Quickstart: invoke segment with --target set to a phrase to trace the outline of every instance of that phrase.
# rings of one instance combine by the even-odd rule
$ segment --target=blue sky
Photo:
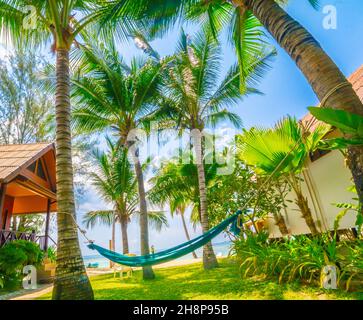
[[[348,76],[363,64],[363,45],[362,38],[363,22],[362,18],[363,8],[363,2],[355,0],[321,0],[321,10],[316,11],[308,5],[308,1],[302,0],[292,0],[287,8],[288,12],[311,32],[337,64],[344,74]],[[238,108],[234,109],[242,118],[245,126],[262,125],[267,126],[272,124],[286,114],[294,115],[300,119],[307,111],[307,107],[318,103],[317,99],[304,77],[286,53],[270,38],[271,44],[275,45],[278,53],[271,69],[258,87],[265,94],[262,96],[252,96],[241,102]],[[155,246],[159,250],[185,241],[180,218],[176,217],[173,219],[169,218],[170,227],[159,234],[152,230],[150,232],[150,244]],[[153,47],[162,55],[172,54],[180,33],[180,26],[176,26],[162,39],[152,42]],[[90,187],[79,208],[79,214],[91,210],[103,208],[105,205]],[[325,16],[322,10],[325,5],[336,5],[338,22],[336,30],[327,30],[323,28],[323,20]],[[111,231],[103,226],[89,231],[89,236],[97,241],[99,245],[107,246]],[[226,45],[225,36],[221,40],[223,48],[223,64],[226,68],[235,62],[235,56],[232,48]],[[131,252],[138,252],[139,240],[138,226],[133,222],[129,228]],[[120,51],[128,61],[132,56],[141,54],[132,43],[119,45]],[[197,29],[193,26],[183,26],[187,33],[192,35]],[[121,241],[118,229],[117,250],[121,250]],[[83,244],[82,248],[83,254],[93,254]],[[194,230],[189,226],[193,236],[199,234],[199,230]],[[223,241],[223,235],[215,241]]]

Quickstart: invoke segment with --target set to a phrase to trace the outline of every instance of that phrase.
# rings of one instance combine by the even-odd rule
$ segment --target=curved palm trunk
[[[92,288],[87,276],[79,245],[77,229],[73,220],[72,215],[75,219],[75,210],[73,184],[73,176],[71,146],[70,113],[70,90],[69,67],[69,50],[57,50],[56,73],[57,80],[56,91],[56,167],[57,189],[57,199],[58,211],[57,216],[58,236],[56,270],[52,299],[73,300],[89,300],[94,298]]]
[[[337,109],[341,109],[363,115],[363,106],[352,86],[329,56],[324,51],[316,40],[311,34],[289,15],[273,0],[232,0],[235,5],[242,5],[250,9],[280,45],[290,56],[295,62],[306,78],[321,102],[326,106]],[[361,203],[363,203],[363,147],[354,147],[348,149],[348,163],[353,176],[358,195]],[[339,85],[339,89],[335,88]]]
[[[190,241],[190,237],[187,227],[185,220],[184,214],[181,214],[181,217],[182,221],[185,234],[188,241]],[[192,252],[193,258],[197,259],[198,258],[195,252],[194,251]]]
[[[128,254],[129,252],[128,234],[127,230],[128,224],[127,217],[123,216],[121,216],[120,220],[121,228],[122,240],[123,254]]]
[[[140,235],[141,255],[146,255],[150,253],[149,246],[148,223],[148,218],[146,198],[142,168],[137,154],[133,154],[134,165],[135,167],[135,171],[138,183],[138,188],[140,204]],[[153,270],[151,266],[143,266],[143,279],[154,279],[155,277]]]
[[[194,147],[196,155],[197,164],[198,180],[199,187],[200,205],[200,215],[203,234],[209,230],[209,222],[207,210],[207,194],[205,177],[205,173],[203,159],[202,142],[200,137],[197,134],[194,138]],[[205,269],[210,269],[214,268],[218,266],[218,264],[211,242],[208,242],[203,248],[203,265]]]

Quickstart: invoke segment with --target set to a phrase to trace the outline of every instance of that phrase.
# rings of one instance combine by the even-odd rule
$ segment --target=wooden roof
[[[28,167],[32,163],[36,160],[41,157],[50,150],[54,149],[54,143],[34,143],[32,144],[22,144],[4,145],[0,145],[0,182],[8,182],[15,178],[20,171]]]
[[[363,104],[363,65],[359,68],[350,76],[347,79],[352,85],[353,88],[362,102]],[[320,122],[319,121],[315,121],[311,124],[312,119],[314,117],[309,113],[305,115],[301,121],[305,124],[310,124],[310,131],[314,131],[317,126],[318,126]]]

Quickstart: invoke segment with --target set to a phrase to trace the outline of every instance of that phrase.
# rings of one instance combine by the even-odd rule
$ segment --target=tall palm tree
[[[313,235],[319,233],[315,223],[307,199],[302,192],[300,175],[304,169],[306,161],[310,153],[317,149],[320,143],[330,128],[329,126],[322,125],[317,127],[313,132],[307,133],[300,123],[297,122],[295,118],[287,117],[276,124],[275,128],[269,129],[261,129],[253,128],[239,136],[239,141],[238,146],[240,150],[239,156],[250,165],[254,166],[265,175],[270,176],[274,179],[287,181],[296,195],[296,204],[300,210],[302,216]]]
[[[162,73],[169,60],[165,59],[160,61],[139,59],[133,59],[131,66],[126,65],[117,51],[113,42],[109,41],[106,46],[102,45],[98,46],[92,45],[83,46],[79,56],[74,59],[79,67],[80,76],[71,80],[74,85],[73,97],[76,106],[73,112],[76,128],[84,133],[90,133],[111,130],[117,137],[119,147],[123,146],[130,151],[136,175],[139,195],[141,250],[142,255],[149,254],[148,214],[142,166],[139,157],[139,148],[137,142],[131,141],[130,137],[139,129],[149,130],[151,121],[157,120],[158,110],[158,99],[162,82]],[[144,266],[143,271],[144,279],[151,279],[155,277],[151,266]]]
[[[223,121],[229,121],[236,127],[241,127],[241,120],[237,114],[231,112],[226,109],[250,94],[256,94],[261,93],[253,87],[258,81],[267,67],[267,63],[274,53],[264,54],[260,51],[258,55],[249,57],[248,65],[244,71],[244,75],[246,86],[242,95],[240,91],[240,73],[236,65],[231,68],[224,79],[219,84],[216,80],[220,73],[220,61],[221,55],[220,48],[209,31],[197,33],[192,42],[183,31],[179,42],[175,60],[168,70],[167,77],[165,81],[166,93],[165,99],[169,116],[175,120],[176,125],[181,131],[188,130],[191,134],[192,145],[195,152],[198,177],[200,204],[200,214],[203,233],[207,232],[209,228],[205,174],[203,161],[204,157],[204,151],[202,133],[207,126],[214,126]],[[203,260],[204,268],[208,269],[217,266],[217,260],[210,242],[203,249]]]
[[[53,299],[93,299],[93,292],[86,273],[78,242],[77,228],[74,223],[75,214],[71,149],[70,108],[69,52],[76,39],[91,23],[95,22],[101,13],[100,6],[97,6],[95,1],[53,0],[46,1],[40,0],[0,0],[0,26],[3,38],[14,43],[21,42],[28,47],[42,45],[52,41],[52,49],[56,54],[56,91],[55,95],[56,123],[56,162],[58,215],[57,216],[58,233],[57,264],[53,293]],[[35,11],[35,17],[31,16]],[[78,20],[76,16],[82,17]]]
[[[261,46],[262,34],[258,24],[264,26],[281,47],[286,51],[301,71],[323,105],[336,109],[340,109],[358,114],[363,116],[363,104],[350,84],[335,63],[327,54],[316,39],[301,24],[295,20],[283,9],[284,5],[288,4],[290,0],[187,0],[183,1],[163,0],[134,0],[134,4],[138,4],[138,13],[144,13],[144,20],[148,19],[148,23],[151,34],[159,34],[174,25],[176,20],[182,18],[203,24],[207,23],[215,36],[225,27],[229,28],[228,32],[235,47],[239,62],[242,77],[244,66],[244,57],[252,53]],[[353,176],[360,202],[363,203],[363,146],[351,146],[348,151],[348,164]],[[107,15],[110,19],[119,20],[123,11],[121,5],[123,1],[119,0],[109,4],[113,7],[112,15]],[[318,8],[320,0],[307,0],[314,8]]]
[[[107,226],[112,226],[112,249],[115,250],[115,223],[117,222],[121,224],[122,246],[124,255],[129,253],[129,246],[127,230],[129,222],[131,221],[132,216],[139,216],[140,213],[137,207],[138,202],[137,181],[133,172],[132,167],[127,157],[127,152],[123,148],[119,148],[112,142],[110,138],[106,138],[108,149],[107,153],[96,149],[93,153],[97,169],[90,174],[91,182],[105,201],[113,205],[114,210],[99,210],[86,213],[83,218],[83,222],[88,227],[93,227],[97,224],[103,224]],[[150,225],[155,227],[156,230],[161,230],[162,226],[167,224],[167,220],[163,212],[148,211],[148,217]]]

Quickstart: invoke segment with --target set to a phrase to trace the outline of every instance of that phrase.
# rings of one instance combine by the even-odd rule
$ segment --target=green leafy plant
[[[22,240],[16,240],[0,248],[0,277],[3,287],[9,287],[16,286],[19,282],[22,272],[22,268],[27,265],[31,265],[38,266],[42,262],[43,258],[43,253],[40,249],[39,246],[34,243],[28,241]]]
[[[363,246],[361,241],[353,242],[337,242],[336,237],[333,237],[329,234],[325,234],[315,237],[301,236],[277,240],[268,239],[268,234],[264,233],[254,234],[250,233],[234,242],[234,249],[238,257],[241,261],[240,267],[242,276],[247,277],[259,275],[263,275],[266,277],[276,278],[280,283],[298,281],[312,283],[321,283],[322,277],[322,269],[324,266],[331,265],[335,266],[337,271],[337,285],[343,286],[348,290],[350,286],[352,279],[361,277],[363,260],[362,258]]]
[[[49,260],[51,263],[55,263],[56,262],[56,258],[57,254],[56,248],[55,246],[51,246],[49,247],[48,247],[46,255]]]
[[[339,129],[342,133],[350,136],[349,138],[345,137],[334,138],[330,139],[324,139],[318,148],[331,150],[336,149],[344,149],[350,146],[354,146],[363,145],[363,117],[357,114],[342,110],[338,110],[329,108],[309,107],[309,111],[315,118]]]
[[[356,220],[355,224],[357,227],[358,231],[358,235],[361,235],[362,228],[363,222],[363,216],[360,209],[359,201],[358,197],[354,197],[351,199],[355,202],[353,203],[336,203],[332,204],[339,208],[342,209],[338,214],[335,219],[334,224],[334,229],[337,230],[343,217],[344,217],[349,213],[354,213],[356,216]],[[351,187],[347,189],[350,191],[355,194],[356,194],[356,190],[354,186]]]

